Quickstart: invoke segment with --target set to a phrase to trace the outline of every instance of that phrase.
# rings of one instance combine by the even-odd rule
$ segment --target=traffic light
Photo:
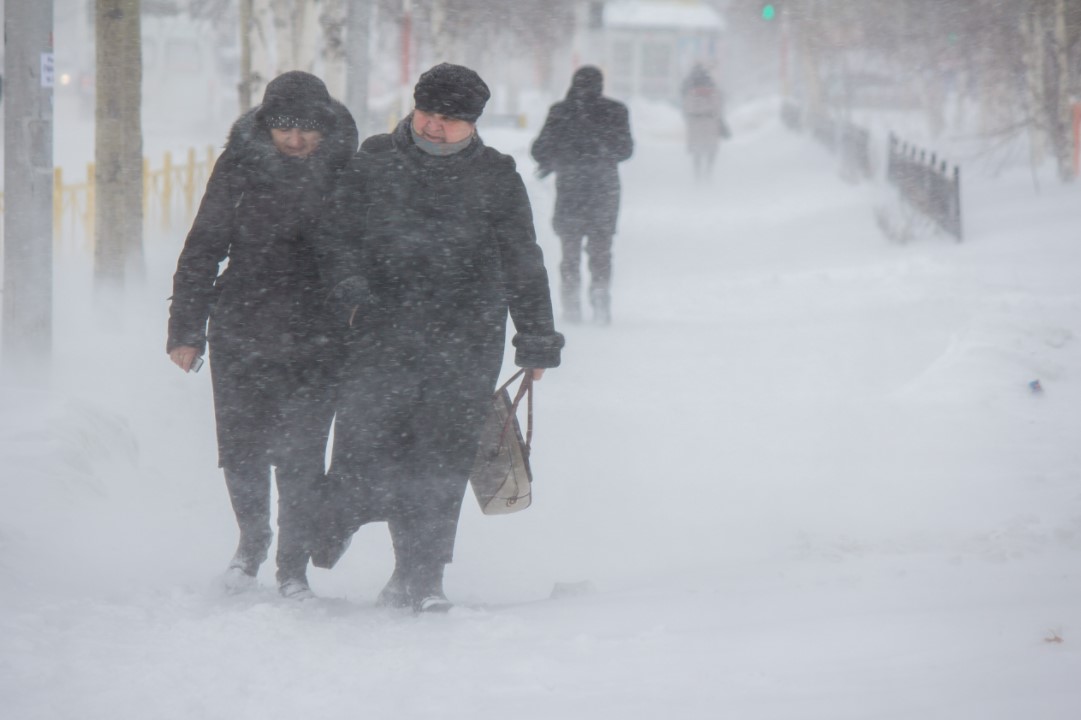
[[[770,21],[774,20],[776,16],[776,7],[772,4],[765,4],[762,8],[761,15],[763,20]]]

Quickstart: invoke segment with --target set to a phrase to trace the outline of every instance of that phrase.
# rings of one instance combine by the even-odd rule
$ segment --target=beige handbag
[[[469,478],[482,512],[489,515],[506,514],[522,510],[530,506],[532,477],[529,459],[532,430],[532,374],[524,369],[518,371],[497,390],[491,399],[491,408],[485,423],[474,464]],[[517,409],[523,397],[527,397],[527,429],[524,439],[517,417]],[[512,401],[507,388],[518,376],[522,376],[522,381]]]

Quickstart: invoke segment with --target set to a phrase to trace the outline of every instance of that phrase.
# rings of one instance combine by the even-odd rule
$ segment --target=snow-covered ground
[[[55,380],[51,394],[9,387],[0,390],[0,694],[4,718],[29,719],[525,718],[994,719],[1074,720],[1081,707],[1081,187],[1043,182],[1037,195],[1027,168],[965,178],[965,243],[928,233],[905,246],[888,242],[876,228],[873,212],[890,194],[878,184],[846,185],[822,147],[781,127],[774,101],[738,108],[712,184],[694,185],[676,113],[651,106],[631,108],[638,151],[624,167],[624,207],[617,241],[613,326],[568,326],[564,364],[536,386],[535,506],[519,516],[484,517],[468,497],[447,592],[461,606],[448,616],[416,618],[372,606],[393,562],[384,525],[364,528],[337,569],[309,572],[318,600],[298,604],[278,598],[268,564],[257,592],[226,597],[214,585],[236,542],[233,520],[215,456],[209,375],[182,376],[163,355],[166,300],[180,237],[150,243],[148,284],[108,328],[90,314],[87,259],[67,256],[58,272]],[[488,142],[519,157],[553,278],[559,253],[549,225],[554,185],[534,178],[525,154],[534,129],[488,132]]]

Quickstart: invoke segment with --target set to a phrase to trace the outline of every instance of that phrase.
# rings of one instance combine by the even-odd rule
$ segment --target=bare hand
[[[531,368],[532,378],[533,381],[540,381],[544,375],[545,369],[543,368]]]
[[[192,364],[199,355],[198,349],[191,346],[177,346],[169,354],[170,360],[185,372],[190,372]]]

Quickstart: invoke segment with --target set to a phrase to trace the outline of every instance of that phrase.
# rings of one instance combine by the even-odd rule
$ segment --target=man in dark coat
[[[541,178],[555,171],[557,192],[553,226],[562,243],[561,296],[564,318],[572,323],[581,320],[580,297],[581,254],[585,237],[591,277],[590,298],[596,323],[610,323],[611,252],[620,202],[620,183],[617,164],[631,157],[633,146],[627,108],[622,103],[602,96],[603,78],[600,69],[585,65],[576,72],[566,98],[552,106],[540,134],[532,145],[532,156],[538,162]]]
[[[424,73],[415,87],[415,109],[392,133],[368,138],[344,179],[323,227],[329,272],[337,282],[331,294],[348,332],[349,355],[341,383],[329,479],[341,494],[332,504],[347,508],[346,536],[368,521],[388,521],[396,559],[395,572],[377,602],[425,613],[450,608],[442,587],[444,565],[451,561],[462,500],[503,360],[508,309],[515,326],[516,363],[539,380],[544,368],[558,366],[563,338],[554,328],[547,273],[536,241],[529,200],[512,158],[484,145],[474,128],[490,93],[474,70],[444,62]]]
[[[331,392],[335,361],[341,354],[323,304],[327,295],[308,230],[340,172],[355,154],[359,135],[346,107],[330,97],[322,81],[306,72],[287,72],[268,84],[262,104],[244,115],[233,125],[225,150],[217,162],[176,267],[166,350],[183,371],[197,370],[207,345],[208,320],[219,457],[240,531],[240,543],[226,575],[226,585],[235,590],[251,584],[270,546],[270,467],[274,465],[279,494],[277,577],[283,596],[301,598],[311,596],[305,574],[309,556],[305,502],[315,478],[322,476],[333,407]],[[219,266],[227,259],[229,264],[219,276]]]

